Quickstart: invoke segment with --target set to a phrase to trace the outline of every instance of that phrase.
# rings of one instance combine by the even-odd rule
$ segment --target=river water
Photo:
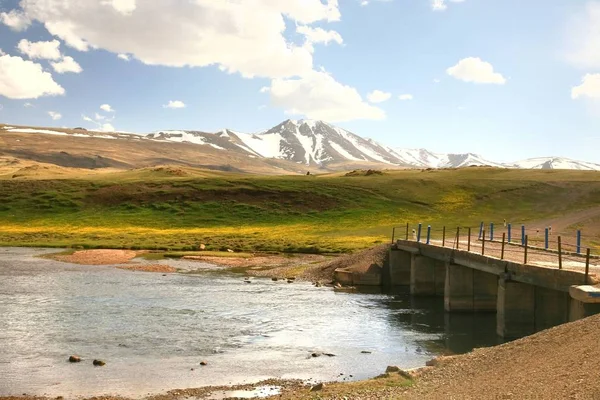
[[[227,273],[213,265],[195,262],[169,260],[167,264],[189,272],[166,275],[122,270],[107,266],[81,266],[53,261],[38,257],[53,250],[0,248],[0,395],[42,395],[67,397],[108,394],[138,397],[171,389],[254,382],[268,378],[294,378],[317,381],[366,379],[381,374],[388,365],[397,365],[405,369],[423,366],[427,360],[439,354],[468,352],[473,348],[497,344],[494,315],[444,314],[442,298],[416,299],[405,293],[354,293],[314,287],[308,283],[273,282],[269,279],[253,279],[249,285],[238,275]],[[66,361],[72,353],[83,357],[82,363],[72,364]],[[105,367],[93,367],[92,360],[97,358],[106,361]],[[336,356],[311,357],[314,352],[332,353]]]

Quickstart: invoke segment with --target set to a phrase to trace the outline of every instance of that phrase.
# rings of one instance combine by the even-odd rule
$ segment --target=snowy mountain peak
[[[364,138],[346,130],[322,121],[305,119],[299,120],[288,119],[268,130],[255,133],[243,133],[225,129],[215,133],[209,133],[194,131],[161,131],[150,134],[144,137],[149,140],[169,141],[209,146],[217,150],[227,150],[253,157],[282,159],[309,166],[337,168],[342,165],[357,167],[375,164],[386,165],[390,167],[431,168],[457,168],[473,166],[486,166],[504,168],[552,169],[600,170],[600,165],[558,157],[534,158],[508,164],[503,164],[490,161],[475,153],[453,154],[435,153],[425,149],[416,149],[394,148],[381,144],[371,138]]]

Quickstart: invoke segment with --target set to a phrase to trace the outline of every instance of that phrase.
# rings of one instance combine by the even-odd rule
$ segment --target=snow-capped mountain
[[[509,164],[506,164],[506,167],[510,167],[524,169],[560,169],[583,170],[591,170],[600,171],[600,164],[593,163],[574,160],[562,157],[542,157],[540,158],[533,158],[524,160]]]
[[[424,149],[414,149],[394,148],[383,145],[371,139],[366,139],[348,131],[322,121],[306,120],[287,120],[269,130],[253,134],[249,134],[225,130],[215,133],[209,133],[194,131],[162,131],[148,135],[145,139],[195,143],[210,146],[217,149],[242,152],[251,157],[258,158],[273,158],[291,161],[309,166],[319,166],[324,167],[343,163],[355,165],[375,163],[384,164],[393,167],[426,168],[457,168],[475,166],[486,166],[502,168],[600,170],[600,164],[579,161],[558,157],[536,158],[505,164],[489,161],[474,153],[454,154],[434,153]]]
[[[213,152],[223,151],[224,160],[229,155],[234,155],[267,161],[272,159],[289,161],[311,167],[320,167],[332,170],[369,167],[383,168],[457,168],[475,166],[486,166],[502,168],[537,169],[553,169],[600,170],[600,164],[579,161],[561,157],[534,158],[505,164],[489,161],[474,153],[454,154],[435,153],[424,149],[394,148],[381,144],[371,139],[366,139],[348,131],[322,121],[304,120],[287,120],[268,130],[252,134],[237,132],[227,129],[214,133],[195,131],[172,130],[160,131],[143,136],[129,133],[108,133],[90,132],[80,129],[71,130],[58,128],[40,129],[0,126],[0,132],[17,133],[47,134],[64,136],[106,139],[166,142],[174,142],[202,146]]]

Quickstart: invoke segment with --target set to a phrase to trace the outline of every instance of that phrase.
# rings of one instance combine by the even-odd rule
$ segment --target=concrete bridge
[[[505,338],[518,338],[554,326],[586,317],[600,312],[600,290],[592,285],[597,283],[594,276],[586,276],[584,272],[528,265],[450,248],[398,239],[391,248],[388,262],[384,264],[379,282],[384,286],[410,286],[410,293],[415,296],[444,296],[445,311],[450,313],[469,312],[495,312],[497,316],[497,334]]]

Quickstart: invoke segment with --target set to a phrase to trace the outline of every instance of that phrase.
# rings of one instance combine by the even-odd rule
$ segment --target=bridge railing
[[[479,226],[462,226],[454,227],[426,225],[422,223],[394,227],[392,234],[392,243],[401,240],[413,241],[438,246],[467,251],[525,264],[535,264],[547,267],[555,267],[559,269],[585,269],[586,281],[590,270],[590,266],[600,268],[600,254],[593,252],[591,246],[583,244],[584,240],[581,231],[554,233],[551,226],[543,227],[520,225],[515,229],[511,223],[503,221],[499,224],[492,223],[486,224],[482,222]]]

